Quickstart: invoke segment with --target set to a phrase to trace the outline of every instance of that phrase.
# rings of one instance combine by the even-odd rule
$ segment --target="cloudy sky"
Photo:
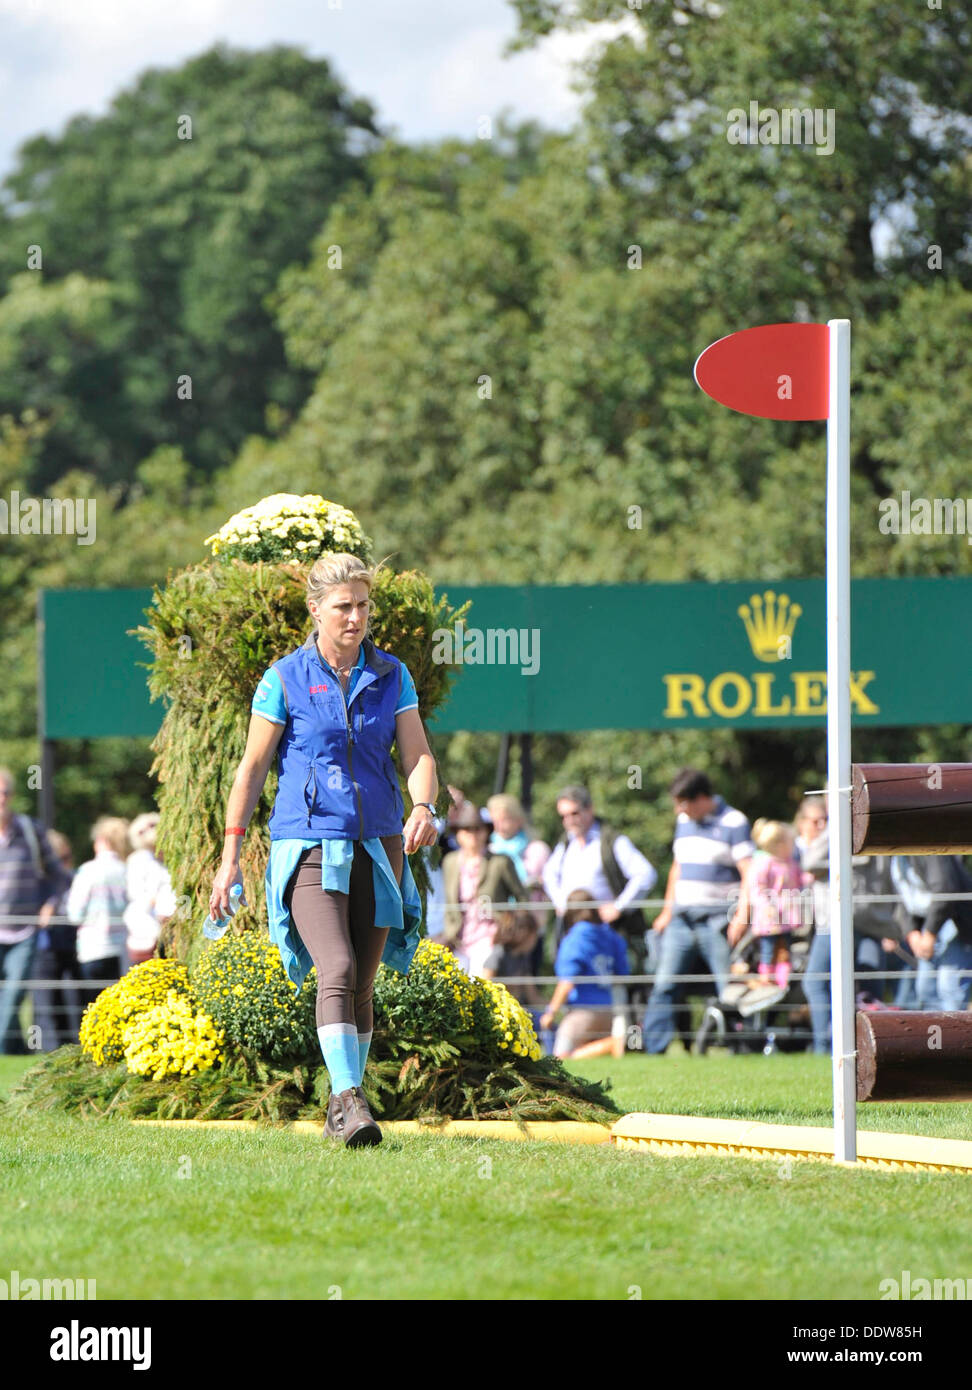
[[[550,127],[564,128],[577,116],[577,96],[570,91],[571,64],[595,43],[633,22],[589,27],[583,33],[555,35],[531,52],[504,59],[502,49],[516,28],[508,0],[0,0],[0,179],[10,170],[18,143],[33,134],[58,132],[68,118],[78,113],[103,114],[115,94],[148,66],[173,67],[221,40],[250,50],[281,42],[301,46],[313,57],[327,57],[351,91],[374,101],[380,119],[406,141],[457,135],[474,138],[478,119],[510,106],[516,116],[537,118]]]

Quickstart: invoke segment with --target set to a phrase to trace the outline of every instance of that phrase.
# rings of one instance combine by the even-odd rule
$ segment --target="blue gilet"
[[[289,717],[278,747],[278,788],[269,826],[271,840],[343,839],[357,841],[402,833],[404,805],[390,751],[396,735],[396,709],[403,683],[402,666],[396,657],[378,650],[368,637],[363,639],[365,666],[347,700],[338,680],[321,660],[313,631],[301,647],[273,663],[282,683]]]

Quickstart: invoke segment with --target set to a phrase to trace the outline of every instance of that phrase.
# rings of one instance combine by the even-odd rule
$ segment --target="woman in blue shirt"
[[[270,825],[271,847],[266,876],[269,931],[291,980],[299,986],[313,964],[317,971],[317,1033],[332,1085],[325,1133],[351,1146],[380,1143],[382,1136],[360,1088],[373,1028],[373,982],[380,961],[406,973],[419,938],[420,902],[405,855],[435,842],[434,803],[438,789],[435,763],[420,719],[414,683],[405,665],[390,653],[379,651],[366,634],[373,572],[356,556],[333,554],[320,557],[309,572],[307,607],[318,626],[301,647],[278,660],[265,673],[254,696],[247,744],[228,799],[225,848],[209,902],[213,918],[228,915],[230,888],[240,881],[240,844],[276,753],[279,779]],[[404,807],[389,750],[396,741],[413,808],[403,828]]]
[[[553,1050],[556,1057],[596,1055],[606,1051],[622,1052],[624,1044],[617,1048],[612,1037],[614,991],[610,986],[594,983],[574,984],[578,977],[619,976],[629,974],[627,945],[621,934],[604,922],[597,920],[591,909],[575,905],[593,901],[593,892],[588,889],[575,889],[568,894],[564,922],[568,929],[559,946],[554,968],[558,979],[552,998],[540,1020],[540,1028],[545,1031],[549,1029],[561,1007],[566,1003],[570,1006],[558,1029]]]

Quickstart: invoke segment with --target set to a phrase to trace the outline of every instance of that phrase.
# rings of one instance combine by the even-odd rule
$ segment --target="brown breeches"
[[[375,929],[374,862],[362,843],[355,843],[348,894],[325,891],[321,886],[321,845],[302,851],[283,898],[317,971],[316,1026],[339,1023],[354,1024],[359,1033],[371,1033],[373,1024],[373,987],[389,928]],[[401,881],[404,854],[401,835],[381,838],[397,881]]]

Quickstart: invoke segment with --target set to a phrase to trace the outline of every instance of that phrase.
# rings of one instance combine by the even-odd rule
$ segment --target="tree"
[[[81,358],[70,340],[60,348],[66,371],[43,407],[56,421],[34,472],[33,485],[41,489],[73,467],[83,467],[105,482],[129,481],[138,461],[162,444],[180,447],[195,466],[209,473],[235,453],[249,433],[264,427],[268,402],[287,413],[302,401],[308,378],[285,363],[281,342],[262,302],[284,267],[301,258],[338,192],[361,175],[363,154],[379,140],[371,105],[347,94],[326,63],[284,46],[253,54],[219,45],[175,70],[149,70],[100,118],[76,117],[59,137],[38,136],[21,147],[19,165],[5,181],[0,256],[3,288],[16,299],[5,315],[8,322],[30,308],[29,327],[63,324],[67,292],[112,308],[111,324],[89,317],[81,327],[94,335]],[[0,410],[16,411],[30,358],[26,347],[13,377],[0,379]],[[27,272],[24,256],[27,245],[41,248],[45,291],[31,296],[13,270]],[[64,385],[75,387],[71,410],[62,411],[57,400]]]
[[[953,272],[968,286],[972,274],[970,134],[967,116],[972,98],[968,3],[903,11],[893,0],[863,0],[839,15],[818,7],[800,7],[785,14],[734,0],[714,6],[698,0],[628,6],[629,31],[603,45],[585,63],[585,128],[605,176],[638,191],[646,214],[661,227],[700,231],[711,255],[707,265],[720,299],[733,294],[711,232],[722,232],[720,252],[732,244],[735,295],[758,323],[768,287],[760,270],[769,268],[771,287],[789,282],[791,298],[811,301],[821,289],[843,299],[857,289],[848,307],[873,303],[876,270],[921,280],[929,241],[947,247]],[[832,153],[775,143],[729,144],[729,113],[754,101],[762,107],[809,109],[834,114]],[[619,6],[606,0],[512,0],[521,26],[515,48],[525,48],[557,29],[618,17]],[[896,235],[886,256],[875,253],[880,222],[887,221]],[[694,238],[686,248],[690,253],[704,244]]]

